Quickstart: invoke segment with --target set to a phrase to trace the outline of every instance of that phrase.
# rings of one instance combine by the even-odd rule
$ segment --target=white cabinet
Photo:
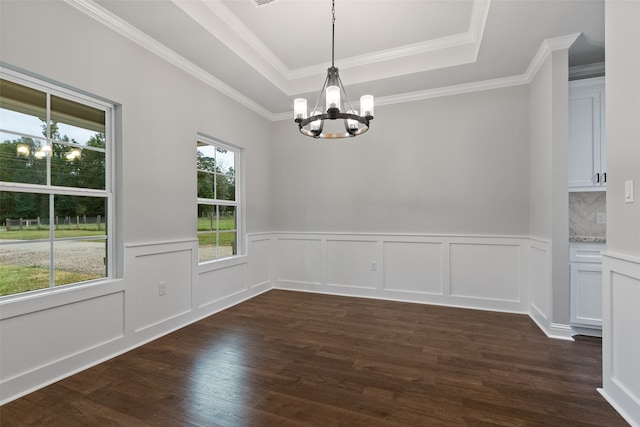
[[[571,325],[582,332],[592,330],[594,335],[599,335],[602,325],[602,255],[605,245],[601,243],[571,243],[570,248],[570,279],[571,295],[570,318]]]
[[[569,164],[569,191],[602,191],[606,190],[605,149],[605,81],[603,76],[589,79],[569,81],[569,127],[570,141]]]

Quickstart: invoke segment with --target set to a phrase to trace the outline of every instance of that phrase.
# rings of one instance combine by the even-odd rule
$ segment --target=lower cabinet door
[[[598,263],[571,263],[571,311],[570,315],[572,324],[598,327],[602,327],[602,265]]]

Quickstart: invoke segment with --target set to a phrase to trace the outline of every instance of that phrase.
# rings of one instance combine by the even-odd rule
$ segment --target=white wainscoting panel
[[[376,241],[340,240],[327,240],[327,284],[330,286],[337,286],[353,288],[377,289],[377,272],[380,263]]]
[[[637,329],[640,324],[640,259],[609,253],[604,253],[603,258],[603,387],[600,392],[630,424],[636,426],[640,425],[640,336]]]
[[[0,368],[3,383],[21,375],[117,339],[124,335],[124,292],[117,292],[106,295],[6,319],[2,319],[2,344],[0,348]],[[0,384],[0,388],[4,388],[4,384]]]
[[[136,323],[135,328],[136,332],[188,312],[192,309],[192,249],[184,249],[153,254],[136,256]],[[163,287],[165,293],[161,295],[160,288]]]
[[[495,243],[481,244],[455,243],[450,245],[451,273],[451,295],[465,297],[503,301],[520,302],[520,276],[521,266],[519,246],[514,244],[501,244]]]
[[[271,256],[273,252],[272,238],[268,234],[267,236],[257,235],[248,239],[248,254],[249,258],[248,269],[248,284],[250,288],[254,288],[258,286],[270,285],[272,278],[272,264]]]
[[[290,233],[275,233],[277,258],[274,288],[316,292],[414,302],[523,313],[528,311],[527,272],[529,239],[525,237],[499,236],[460,236],[407,234],[395,235],[364,233]]]
[[[440,242],[420,242],[384,241],[383,265],[384,277],[383,290],[441,295],[443,291],[443,248],[444,244]]]
[[[312,285],[320,285],[322,281],[322,266],[323,262],[322,243],[321,239],[310,236],[306,238],[301,236],[297,238],[276,237],[277,277],[279,281],[284,282],[300,283]]]
[[[203,307],[241,293],[247,290],[247,273],[246,264],[241,264],[219,269],[213,270],[199,275],[199,294],[200,300],[199,307]]]
[[[551,246],[549,241],[531,240],[530,246],[528,250],[529,265],[528,272],[528,284],[530,299],[529,313],[532,318],[544,332],[548,335],[550,334],[551,315],[551,296],[552,290],[551,286],[552,282],[551,267]]]

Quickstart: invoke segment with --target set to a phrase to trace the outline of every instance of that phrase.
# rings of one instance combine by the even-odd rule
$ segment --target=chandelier
[[[332,0],[332,51],[331,66],[327,71],[327,76],[315,105],[309,116],[307,110],[307,100],[303,98],[294,99],[294,121],[298,124],[300,132],[305,135],[313,138],[330,139],[350,137],[354,137],[367,131],[374,114],[374,100],[372,95],[365,95],[360,98],[361,115],[353,106],[347,95],[334,62],[335,42],[335,0]],[[324,131],[325,120],[335,121],[339,119],[343,120],[345,132],[328,132]],[[319,111],[318,107],[323,96],[325,93],[326,112]],[[346,98],[346,102],[340,101]]]

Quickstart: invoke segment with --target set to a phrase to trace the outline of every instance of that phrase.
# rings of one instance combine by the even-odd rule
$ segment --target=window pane
[[[91,241],[85,240],[78,241],[60,241],[55,243],[54,249],[55,253],[54,258],[54,283],[57,286],[106,277],[106,250],[107,244],[106,240]]]
[[[46,93],[33,89],[2,79],[0,79],[0,125],[3,129],[35,136],[46,135],[43,129],[46,119]]]
[[[216,230],[217,226],[217,219],[216,206],[212,205],[198,205],[198,231],[207,231]]]
[[[101,110],[63,98],[51,95],[51,118],[52,122],[51,138],[64,140],[65,135],[76,142],[83,145],[87,145],[95,133],[105,133],[105,112]]]
[[[0,240],[0,295],[7,295],[40,289],[48,288],[50,285],[50,278],[49,269],[50,261],[49,254],[50,246],[49,242],[27,243],[10,243]]]
[[[207,172],[201,171],[197,171],[198,181],[198,188],[197,197],[200,198],[214,199],[215,197],[214,186],[215,188],[215,175]]]
[[[44,141],[10,134],[2,132],[0,136],[0,181],[22,183],[36,184],[45,185],[47,177],[47,160],[48,146]]]
[[[216,151],[216,160],[218,168],[217,172],[229,175],[234,177],[235,171],[235,156],[234,152],[218,148]]]
[[[231,256],[237,254],[236,237],[236,232],[222,232],[218,234],[218,258],[222,258]]]
[[[236,217],[236,206],[218,206],[219,214],[219,223],[218,230],[234,230],[237,228]]]
[[[49,196],[45,194],[14,192],[0,192],[0,223],[2,227],[0,230],[0,243],[4,240],[26,240],[49,239],[49,234],[48,228],[49,220]]]
[[[207,144],[201,143],[197,143],[197,170],[207,171],[212,173],[216,172],[215,165],[215,161],[216,149],[212,146]]]
[[[104,236],[106,233],[106,211],[107,207],[106,198],[95,197],[60,195],[56,195],[54,199],[54,237],[59,238],[98,236]]]
[[[226,200],[235,201],[235,180],[233,176],[224,175],[216,174],[216,199],[221,200]]]
[[[199,247],[199,262],[202,262],[216,259],[217,234],[214,232],[210,233],[198,233]]]
[[[78,148],[64,144],[54,143],[51,164],[51,175],[52,185],[82,188],[101,189],[105,189],[105,178],[106,160],[105,153],[91,150]]]

